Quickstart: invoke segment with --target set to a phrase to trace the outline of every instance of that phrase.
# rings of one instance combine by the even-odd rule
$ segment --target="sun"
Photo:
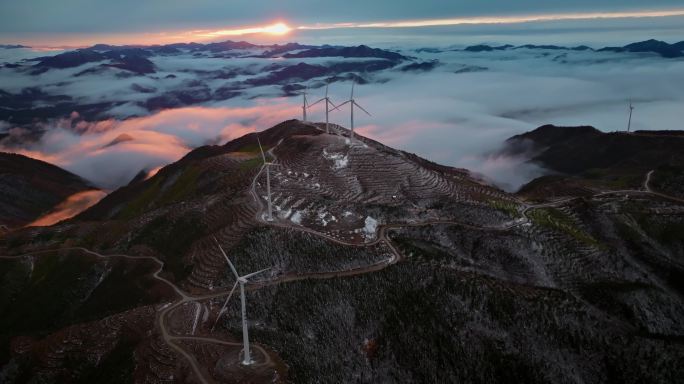
[[[286,24],[282,22],[280,22],[270,25],[264,27],[263,30],[264,33],[268,33],[274,35],[284,35],[291,31],[292,29]]]

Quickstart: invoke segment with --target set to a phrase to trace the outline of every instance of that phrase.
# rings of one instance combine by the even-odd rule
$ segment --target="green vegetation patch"
[[[518,205],[512,202],[498,199],[491,199],[487,200],[487,204],[493,208],[502,212],[512,217],[519,218],[521,215],[518,209]]]
[[[202,173],[198,166],[191,166],[186,168],[183,172],[177,179],[164,193],[156,202],[160,205],[164,205],[175,202],[181,201],[191,196],[196,189],[197,182]]]
[[[254,144],[249,144],[242,147],[237,151],[239,152],[254,153],[260,154],[260,152],[261,152],[257,143],[252,143]],[[269,146],[262,146],[264,153],[266,153],[271,147]]]
[[[554,230],[559,231],[571,236],[577,240],[588,245],[601,248],[603,245],[593,237],[575,224],[571,218],[562,212],[554,208],[539,208],[529,211],[528,215],[532,221],[538,225]]]
[[[239,169],[242,170],[250,170],[258,167],[262,165],[263,161],[260,157],[257,157],[244,161],[239,164]]]
[[[158,194],[161,188],[161,178],[158,178],[135,199],[127,204],[125,208],[121,210],[117,217],[120,219],[131,219],[145,212]]]

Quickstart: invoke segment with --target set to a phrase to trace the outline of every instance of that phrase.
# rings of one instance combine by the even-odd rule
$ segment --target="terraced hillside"
[[[0,378],[11,384],[35,380],[43,382],[257,382],[335,383],[342,382],[675,382],[682,376],[684,299],[684,204],[676,196],[650,191],[652,173],[644,173],[641,185],[630,189],[588,189],[581,195],[534,204],[477,181],[465,170],[442,166],[363,137],[350,140],[348,130],[336,125],[328,135],[323,125],[292,120],[256,134],[249,134],[226,144],[199,148],[145,180],[121,188],[72,220],[51,227],[17,230],[3,236],[0,265],[1,306],[14,314],[0,338]],[[247,286],[247,310],[256,363],[250,366],[240,365],[241,327],[235,281],[215,243],[219,242],[241,273],[272,268]],[[26,291],[44,301],[56,296],[63,305],[53,308],[57,323],[32,318]],[[59,274],[36,265],[65,261],[72,256],[78,263]],[[267,171],[270,179],[273,220],[268,221]],[[259,142],[272,166],[264,167]],[[125,275],[131,285],[120,285]]]

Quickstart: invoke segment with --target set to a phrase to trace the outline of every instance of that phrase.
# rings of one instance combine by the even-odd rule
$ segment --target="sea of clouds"
[[[372,76],[372,83],[356,87],[357,101],[373,115],[356,114],[357,129],[360,133],[394,147],[412,152],[440,163],[470,169],[511,192],[545,171],[521,158],[509,158],[496,153],[506,139],[545,124],[568,125],[592,125],[603,131],[626,130],[629,99],[635,104],[632,128],[645,130],[684,129],[684,60],[663,58],[648,54],[526,49],[476,53],[447,50],[432,54],[405,48],[401,53],[415,57],[420,61],[438,60],[440,64],[430,72],[383,71]],[[150,114],[132,102],[117,107],[110,113],[118,118],[92,122],[82,121],[79,116],[43,123],[46,132],[41,139],[21,147],[0,148],[49,161],[77,174],[108,190],[125,184],[141,170],[155,168],[177,160],[193,148],[207,144],[219,144],[249,132],[268,128],[286,119],[301,118],[301,97],[282,97],[278,87],[259,87],[236,99],[168,110]],[[163,92],[158,83],[142,76],[124,79],[103,75],[88,82],[73,82],[61,88],[84,103],[122,98],[135,83]],[[262,65],[249,60],[241,63],[231,59],[197,59],[165,57],[155,63],[164,73],[176,73],[178,86],[195,75],[184,69],[218,69],[243,65]],[[16,78],[2,85],[10,91],[46,83],[39,78],[26,77],[29,81]],[[335,83],[330,86],[331,97],[338,103],[349,98],[351,83]],[[346,110],[330,114],[333,122],[348,126],[350,113]],[[310,111],[309,120],[324,121],[324,114],[320,104]],[[21,136],[22,130],[0,121],[0,129]],[[312,89],[311,101],[323,96],[323,88]],[[220,87],[221,80],[207,83],[212,88]],[[51,71],[44,76],[63,76]],[[116,140],[126,134],[131,140]],[[45,92],[58,92],[49,86]]]

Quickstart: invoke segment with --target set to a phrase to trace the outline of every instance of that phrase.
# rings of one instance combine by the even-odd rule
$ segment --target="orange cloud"
[[[69,197],[64,201],[56,206],[52,211],[41,217],[26,226],[49,226],[72,217],[99,202],[108,193],[98,190],[91,190],[77,193]]]
[[[263,130],[284,120],[299,117],[299,107],[283,99],[256,100],[256,105],[245,107],[207,107],[197,106],[165,110],[149,116],[122,120],[110,120],[95,122],[79,122],[72,130],[70,122],[57,123],[57,127],[50,127],[38,143],[24,149],[4,148],[0,146],[0,150],[19,153],[57,165],[81,176],[104,188],[114,188],[127,183],[141,170],[150,170],[166,165],[179,159],[194,148],[207,144],[220,144],[256,130]],[[121,140],[122,135],[128,139]]]

